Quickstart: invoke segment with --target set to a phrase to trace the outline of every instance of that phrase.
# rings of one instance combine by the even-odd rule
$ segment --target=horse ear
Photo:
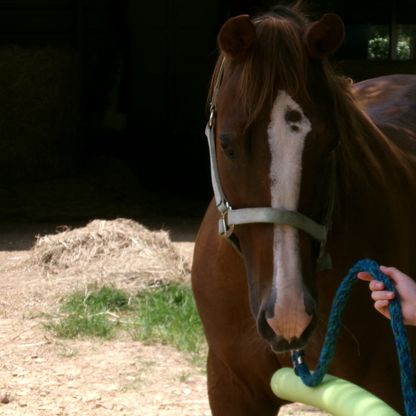
[[[241,15],[232,18],[227,21],[222,28],[218,36],[218,43],[220,48],[225,54],[234,59],[244,59],[246,56],[250,48],[254,43],[256,39],[256,33],[254,24],[250,20],[248,15]]]
[[[304,37],[309,54],[313,59],[321,59],[335,52],[338,47],[340,46],[344,39],[344,25],[341,19],[336,14],[325,14],[320,20],[311,24],[306,30],[304,34]]]

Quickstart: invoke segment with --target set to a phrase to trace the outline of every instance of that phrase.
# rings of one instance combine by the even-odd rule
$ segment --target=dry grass
[[[85,227],[72,230],[67,229],[55,235],[47,235],[39,239],[30,252],[20,254],[9,261],[0,264],[0,274],[19,280],[19,276],[25,276],[23,285],[8,288],[8,297],[4,298],[4,308],[9,311],[14,310],[16,304],[23,305],[28,313],[48,313],[56,307],[56,302],[67,294],[76,291],[88,292],[106,286],[122,289],[133,295],[150,286],[174,283],[181,283],[189,280],[190,270],[190,260],[181,255],[170,240],[168,232],[164,231],[151,232],[139,223],[124,218],[111,221],[95,220]]]
[[[38,266],[46,273],[50,275],[68,275],[82,277],[87,281],[110,280],[118,286],[132,286],[137,287],[153,285],[161,283],[179,283],[184,281],[189,273],[189,267],[172,244],[166,231],[151,232],[138,223],[127,219],[118,219],[113,221],[99,220],[94,220],[84,228],[72,230],[67,230],[55,235],[49,235],[39,238],[32,250],[28,261],[30,266]]]

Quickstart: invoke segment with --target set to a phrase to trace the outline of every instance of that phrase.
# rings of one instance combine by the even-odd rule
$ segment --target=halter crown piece
[[[208,140],[211,168],[211,176],[213,189],[217,207],[221,215],[219,222],[219,234],[234,247],[237,252],[241,255],[241,251],[237,237],[233,234],[235,225],[253,223],[268,223],[286,225],[305,231],[320,243],[320,251],[317,260],[317,270],[328,269],[332,267],[331,257],[325,250],[328,233],[331,227],[331,219],[335,196],[335,164],[331,179],[329,200],[324,221],[320,224],[298,212],[281,208],[266,207],[246,208],[233,210],[226,198],[221,185],[216,157],[215,146],[215,132],[216,104],[218,92],[223,78],[224,71],[225,57],[221,64],[210,104],[210,116],[205,131]]]

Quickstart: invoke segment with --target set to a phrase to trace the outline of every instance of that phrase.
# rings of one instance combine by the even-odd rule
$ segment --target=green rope
[[[410,348],[402,316],[400,299],[395,287],[388,277],[380,271],[377,263],[371,260],[361,260],[352,267],[342,282],[336,294],[332,305],[326,337],[319,361],[315,371],[312,375],[307,365],[304,361],[304,355],[303,351],[292,351],[292,359],[296,374],[301,377],[304,384],[310,387],[314,387],[320,384],[328,369],[333,357],[340,328],[341,320],[345,305],[353,286],[357,280],[357,273],[364,271],[369,272],[373,278],[384,283],[387,290],[396,293],[395,298],[390,301],[389,308],[391,319],[390,321],[395,339],[400,368],[402,389],[406,413],[407,416],[416,416],[416,395],[414,387],[414,380]]]

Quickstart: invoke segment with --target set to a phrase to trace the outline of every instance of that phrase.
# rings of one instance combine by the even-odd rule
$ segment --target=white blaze
[[[311,124],[309,120],[304,114],[302,109],[286,92],[281,90],[278,94],[272,109],[268,131],[268,137],[271,155],[270,177],[271,181],[271,201],[272,207],[297,210],[300,191],[302,164],[302,157],[306,136],[311,130]],[[268,319],[268,323],[272,327],[276,334],[282,336],[289,341],[293,337],[299,337],[302,333],[312,318],[305,313],[299,252],[298,230],[292,227],[284,225],[274,225],[274,263],[273,282],[277,293],[273,318]]]

